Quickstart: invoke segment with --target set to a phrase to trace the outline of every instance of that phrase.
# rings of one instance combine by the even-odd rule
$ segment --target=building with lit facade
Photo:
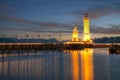
[[[77,25],[75,25],[72,33],[72,41],[74,42],[79,41],[79,34],[78,30]]]
[[[90,26],[89,21],[90,23],[90,19],[88,15],[89,14],[84,14],[83,21],[84,28],[83,39],[84,42],[90,42],[91,41],[90,38]]]
[[[73,29],[71,41],[65,42],[65,44],[81,44],[88,43],[89,44],[90,43],[91,45],[92,41],[90,37],[90,19],[88,15],[89,14],[84,14],[83,21],[83,40],[79,39],[79,36],[78,27],[75,25]]]

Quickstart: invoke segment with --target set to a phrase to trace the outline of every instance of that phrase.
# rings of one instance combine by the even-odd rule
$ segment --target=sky
[[[77,24],[80,34],[81,33],[83,32],[83,19],[84,13],[88,13],[90,18],[90,22],[91,32],[93,34],[102,34],[102,36],[105,35],[119,35],[120,33],[120,0],[0,0],[0,35],[5,34],[7,35],[12,34],[10,35],[19,34],[37,33],[48,32],[71,32],[73,28],[74,25]]]

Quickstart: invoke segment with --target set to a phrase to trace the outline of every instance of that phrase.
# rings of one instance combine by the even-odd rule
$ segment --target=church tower
[[[78,39],[79,35],[78,30],[76,25],[75,24],[72,34],[72,41],[74,42],[79,41],[79,37]]]
[[[84,34],[83,39],[83,41],[88,42],[90,42],[90,26],[89,21],[90,23],[90,19],[88,15],[89,14],[84,14],[83,20],[84,26],[84,31],[83,36]]]

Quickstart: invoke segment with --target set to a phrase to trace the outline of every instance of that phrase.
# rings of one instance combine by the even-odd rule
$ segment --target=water
[[[18,52],[12,52],[14,53],[5,52],[9,54],[0,55],[0,80],[120,80],[120,55],[113,54],[109,54],[107,48],[95,48],[97,49],[93,49],[75,50],[69,50],[61,52],[55,51],[43,51],[33,52],[35,51],[29,52],[31,51],[20,52],[17,54]]]

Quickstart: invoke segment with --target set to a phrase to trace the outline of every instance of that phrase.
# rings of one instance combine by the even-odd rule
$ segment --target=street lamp
[[[62,40],[62,36],[63,35],[59,34],[60,39],[59,40],[60,43]]]
[[[39,42],[40,35],[38,33],[38,44]]]
[[[3,41],[2,41],[4,44],[4,40],[6,36],[7,35],[3,34]]]
[[[28,34],[26,35],[27,39],[27,43],[28,43],[28,39],[29,35]]]
[[[17,37],[19,36],[15,35],[15,41],[17,44]]]
[[[49,42],[51,37],[50,33],[48,36],[49,37],[48,44]]]

